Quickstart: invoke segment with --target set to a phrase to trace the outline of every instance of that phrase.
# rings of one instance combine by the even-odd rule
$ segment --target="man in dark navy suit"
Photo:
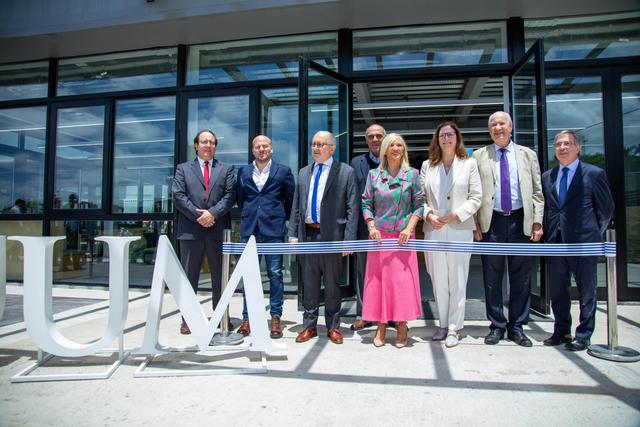
[[[172,196],[177,215],[176,228],[176,236],[180,245],[180,259],[193,289],[197,292],[200,273],[205,254],[207,258],[211,275],[212,299],[214,310],[221,296],[222,245],[224,229],[230,228],[230,211],[235,201],[235,175],[233,166],[220,162],[214,158],[218,142],[215,133],[210,130],[202,130],[194,137],[194,147],[197,157],[192,161],[182,163],[177,166],[172,186]],[[180,329],[181,334],[190,334],[190,330],[183,317]]]
[[[257,243],[282,243],[286,232],[285,222],[289,218],[295,187],[295,182],[291,169],[287,166],[277,163],[272,160],[273,151],[271,139],[263,135],[257,135],[252,142],[252,152],[255,160],[239,170],[237,180],[237,202],[241,212],[240,231],[243,242],[247,242],[250,236],[254,235]],[[282,253],[277,255],[264,255],[270,284],[270,335],[273,339],[282,337],[281,319],[284,296],[284,288],[282,271],[283,261]],[[237,332],[246,336],[250,334],[250,325],[245,299],[243,311],[243,321]]]
[[[365,132],[365,139],[369,150],[367,153],[354,157],[350,164],[355,173],[358,201],[358,223],[357,238],[360,240],[368,240],[369,234],[364,218],[361,212],[361,197],[364,191],[369,171],[379,166],[380,161],[379,157],[381,144],[386,134],[385,130],[381,125],[375,124],[368,126]],[[367,252],[359,252],[355,254],[356,260],[356,292],[357,290],[356,314],[357,320],[349,327],[353,330],[360,330],[373,324],[365,319],[361,319],[362,307],[362,298],[364,287],[364,279],[366,266]]]
[[[545,228],[547,232],[547,242],[573,243],[602,242],[602,237],[613,214],[614,206],[606,175],[602,169],[579,160],[581,145],[578,135],[570,130],[564,130],[555,135],[555,155],[559,162],[558,166],[544,173],[542,179],[545,202]],[[564,343],[567,350],[574,351],[582,351],[588,347],[595,324],[597,277],[597,256],[580,256],[578,257],[548,257],[551,302],[555,320],[553,333],[543,344],[550,346],[556,346]],[[571,309],[570,288],[572,274],[575,280],[580,296],[580,321],[575,331],[575,336],[571,337]]]

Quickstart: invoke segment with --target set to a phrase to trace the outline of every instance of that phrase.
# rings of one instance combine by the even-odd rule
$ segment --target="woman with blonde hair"
[[[406,141],[399,135],[393,133],[387,135],[383,140],[380,152],[380,166],[370,171],[362,198],[362,207],[364,218],[368,228],[370,238],[379,242],[383,239],[397,239],[399,245],[403,245],[415,236],[415,227],[421,218],[424,200],[418,171],[409,166]],[[417,257],[414,251],[378,251],[368,253],[365,277],[362,317],[367,320],[377,322],[377,328],[373,343],[377,348],[385,344],[386,324],[390,321],[396,321],[397,325],[396,347],[401,348],[407,345],[408,328],[407,321],[417,319],[421,314],[421,303]]]
[[[482,191],[480,177],[475,159],[470,158],[466,152],[460,130],[454,122],[443,122],[436,128],[429,150],[429,159],[424,162],[421,169],[421,181],[425,195],[423,231],[427,240],[454,241],[472,242],[475,226],[474,215],[481,205]],[[459,331],[463,328],[465,311],[466,289],[470,257],[470,253],[425,252],[426,266],[433,285],[439,317],[439,326],[432,338],[435,341],[445,340],[446,347],[455,347],[460,340]]]

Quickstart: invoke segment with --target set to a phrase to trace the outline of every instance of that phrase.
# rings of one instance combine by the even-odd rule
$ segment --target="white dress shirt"
[[[515,145],[513,141],[511,141],[505,148],[509,167],[510,183],[510,190],[512,206],[511,210],[516,210],[523,207],[522,199],[518,179],[518,174],[516,157],[515,152]],[[502,153],[499,149],[503,148],[494,143],[496,154],[495,160],[496,176],[495,185],[494,210],[505,212],[501,205],[501,178],[500,162]]]
[[[199,157],[198,156],[198,160],[202,175],[204,178],[204,164],[205,160],[204,160]],[[208,161],[209,175],[211,178],[212,167],[213,159]],[[210,186],[211,184],[211,180],[209,184]]]
[[[333,161],[333,157],[330,157],[327,161],[323,163],[323,168],[320,175],[318,186],[316,209],[318,223],[322,222],[321,221],[320,209],[326,184]],[[305,223],[313,223],[311,212],[312,195],[316,184],[315,179],[319,165],[317,162],[313,167],[307,202],[307,211],[305,219]]]
[[[253,162],[253,172],[252,177],[255,184],[259,192],[261,192],[265,184],[268,179],[272,162],[271,158],[261,172],[257,166],[255,160]]]

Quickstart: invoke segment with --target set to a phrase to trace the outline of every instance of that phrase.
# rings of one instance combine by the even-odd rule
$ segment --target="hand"
[[[353,252],[342,252],[342,255],[343,257],[351,255]]]
[[[409,227],[407,227],[400,232],[398,239],[398,243],[399,245],[403,245],[407,243],[410,240],[413,230],[409,229]]]
[[[474,236],[474,238],[476,241],[480,241],[484,239],[483,238],[482,232],[479,225],[476,224],[476,227],[473,232]]]
[[[532,226],[531,236],[530,240],[534,242],[539,242],[542,237],[544,233],[542,227],[542,225],[538,223],[534,223]]]
[[[196,212],[200,214],[201,215],[197,218],[197,222],[202,226],[206,228],[208,228],[212,227],[215,223],[215,219],[211,213],[208,210],[204,209],[196,209]]]
[[[441,220],[438,216],[433,213],[429,213],[427,216],[427,220],[435,230],[438,230],[445,226],[447,224]]]
[[[374,226],[370,226],[369,228],[368,226],[369,236],[372,240],[375,240],[379,245],[381,242],[381,234],[378,229]]]
[[[455,212],[451,212],[439,218],[439,219],[442,223],[447,224],[458,221],[459,218]]]

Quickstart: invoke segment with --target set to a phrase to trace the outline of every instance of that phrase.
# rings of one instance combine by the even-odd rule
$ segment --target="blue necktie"
[[[501,155],[500,162],[500,175],[501,197],[501,208],[503,212],[510,212],[512,209],[509,167],[507,157],[507,153],[505,148],[500,148]]]
[[[563,167],[562,170],[562,176],[559,185],[559,194],[558,192],[560,206],[564,205],[565,199],[566,199],[567,189],[567,185],[569,168],[567,167]]]
[[[314,187],[312,195],[311,204],[311,216],[313,223],[318,223],[317,212],[317,199],[318,191],[320,176],[322,171],[323,165],[321,162],[318,166],[317,172],[315,176]]]

